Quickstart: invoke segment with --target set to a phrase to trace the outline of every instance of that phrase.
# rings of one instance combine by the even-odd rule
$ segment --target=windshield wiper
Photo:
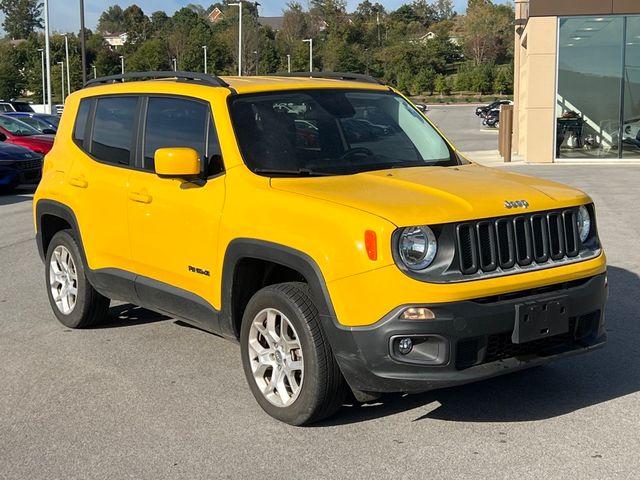
[[[306,177],[321,176],[329,176],[336,175],[332,173],[319,172],[304,168],[299,169],[295,170],[279,169],[271,169],[257,168],[252,170],[254,173],[270,175],[304,176]]]

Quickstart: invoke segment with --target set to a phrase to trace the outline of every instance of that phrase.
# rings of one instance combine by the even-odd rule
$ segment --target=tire
[[[62,230],[54,235],[48,247],[45,266],[45,277],[48,296],[53,311],[59,321],[64,325],[70,328],[85,328],[101,321],[106,317],[111,301],[97,292],[86,278],[85,267],[77,243],[72,234],[71,230]],[[54,299],[54,290],[58,295]]]
[[[243,316],[240,338],[243,368],[250,388],[256,400],[265,412],[283,422],[297,426],[313,423],[333,415],[342,405],[347,390],[346,385],[320,322],[318,311],[312,300],[307,284],[294,282],[268,286],[257,292],[248,303]],[[281,326],[286,326],[284,335]]]

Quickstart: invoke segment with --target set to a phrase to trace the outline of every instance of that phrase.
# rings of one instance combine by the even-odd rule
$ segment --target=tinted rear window
[[[76,122],[74,127],[74,131],[73,138],[78,145],[83,145],[87,128],[89,113],[91,106],[91,99],[86,99],[81,101],[76,118]]]
[[[100,98],[97,103],[91,146],[91,154],[98,159],[105,162],[129,166],[132,147],[138,100],[134,97]]]

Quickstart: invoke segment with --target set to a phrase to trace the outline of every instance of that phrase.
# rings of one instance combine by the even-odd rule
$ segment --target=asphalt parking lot
[[[57,323],[46,298],[44,272],[33,237],[30,189],[0,197],[0,479],[182,479],[331,478],[335,479],[566,478],[637,478],[640,465],[640,295],[640,212],[635,206],[640,200],[640,166],[555,166],[515,166],[508,169],[570,183],[589,192],[597,203],[600,234],[609,256],[611,295],[607,312],[608,347],[588,355],[472,385],[409,396],[390,395],[371,406],[346,406],[331,420],[308,428],[295,428],[276,422],[261,411],[246,386],[236,345],[162,316],[127,305],[112,306],[109,322],[85,331],[72,331]],[[448,131],[447,125],[463,125],[465,111],[438,108],[432,116],[454,140],[470,137],[480,128],[475,116],[467,130]]]

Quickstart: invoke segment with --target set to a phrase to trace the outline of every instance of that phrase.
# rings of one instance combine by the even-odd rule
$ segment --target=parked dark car
[[[27,148],[43,155],[47,154],[51,150],[54,140],[54,135],[45,135],[29,125],[15,118],[5,115],[0,115],[0,141],[9,143]]]
[[[499,128],[499,123],[500,109],[496,108],[486,112],[483,118],[482,125],[492,128]]]
[[[497,109],[499,110],[502,105],[513,105],[513,102],[510,100],[499,100],[494,102],[493,102],[484,106],[480,106],[476,108],[475,112],[477,116],[483,117],[492,110]]]
[[[10,191],[22,184],[36,184],[40,181],[42,173],[43,156],[26,148],[2,142],[0,142],[0,191],[5,192]]]
[[[54,115],[24,112],[7,112],[5,115],[17,118],[21,121],[35,128],[44,134],[56,134],[60,120],[60,116]]]
[[[30,104],[26,102],[14,101],[10,101],[0,100],[0,113],[9,112],[34,112]]]

